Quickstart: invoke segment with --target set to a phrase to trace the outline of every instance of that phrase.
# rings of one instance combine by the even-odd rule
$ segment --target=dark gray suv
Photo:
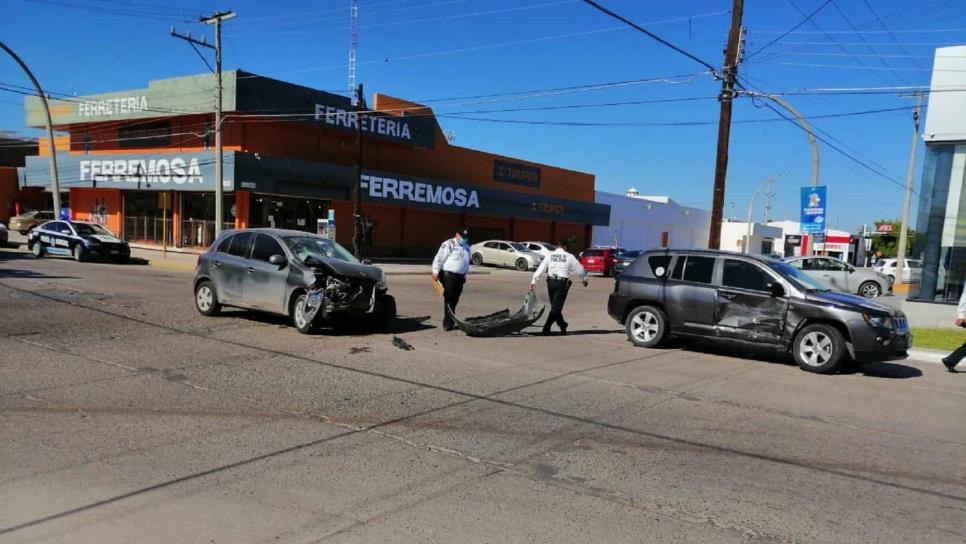
[[[857,361],[902,360],[913,343],[904,313],[856,295],[830,291],[798,269],[778,260],[718,251],[660,250],[642,253],[618,278],[608,302],[608,313],[625,326],[629,340],[640,347],[654,347],[670,335],[697,338],[708,338],[790,352],[801,368],[810,372],[831,373],[848,356]]]
[[[206,317],[217,314],[223,305],[267,312],[290,317],[299,332],[309,333],[317,320],[324,319],[335,328],[349,329],[361,324],[377,327],[384,326],[396,316],[396,302],[388,293],[385,273],[377,267],[359,261],[344,248],[332,240],[306,232],[275,229],[245,229],[223,232],[199,258],[194,281],[194,297],[197,310]]]

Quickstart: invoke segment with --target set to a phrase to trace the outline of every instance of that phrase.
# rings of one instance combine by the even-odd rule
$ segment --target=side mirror
[[[768,283],[768,287],[772,297],[782,297],[786,295],[786,292],[782,284],[776,282]]]
[[[268,262],[273,265],[281,267],[285,265],[287,261],[283,255],[276,254],[270,256]]]
[[[361,262],[361,264],[366,265],[372,265],[373,263],[372,261],[367,259],[363,259]]]

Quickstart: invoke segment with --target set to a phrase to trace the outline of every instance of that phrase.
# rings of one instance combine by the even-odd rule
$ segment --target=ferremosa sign
[[[132,190],[169,190],[184,191],[215,190],[214,158],[210,152],[182,153],[136,155],[74,155],[59,153],[57,159],[59,176],[62,190],[73,187],[90,188],[115,188]],[[23,172],[22,183],[26,186],[50,187],[49,163],[46,157],[28,156]],[[224,188],[229,191],[233,188],[235,152],[226,152],[224,167]]]
[[[364,200],[371,202],[431,209],[457,213],[466,212],[487,215],[569,222],[584,224],[607,225],[609,221],[610,206],[589,202],[568,200],[551,197],[465,185],[446,181],[431,180],[378,172],[365,172],[362,176],[361,185]]]

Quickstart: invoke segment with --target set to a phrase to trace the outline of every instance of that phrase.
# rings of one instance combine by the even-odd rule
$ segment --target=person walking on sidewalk
[[[570,274],[577,274],[581,276],[584,286],[588,286],[587,273],[578,260],[570,253],[565,250],[566,242],[562,240],[557,243],[557,248],[545,258],[535,272],[531,281],[530,290],[533,291],[536,283],[545,272],[548,276],[547,281],[548,294],[551,304],[551,310],[545,323],[541,334],[550,335],[552,325],[556,322],[562,335],[566,335],[568,325],[563,317],[562,312],[571,283]]]
[[[948,371],[953,373],[958,372],[954,369],[960,361],[966,356],[966,342],[947,357],[941,360]],[[954,324],[959,327],[966,327],[966,284],[964,284],[963,291],[959,300],[957,311],[957,318]]]
[[[443,242],[434,259],[432,267],[432,279],[442,284],[444,291],[444,307],[443,330],[450,331],[456,327],[453,316],[460,299],[469,269],[470,260],[468,232],[464,230],[456,233],[454,237]]]

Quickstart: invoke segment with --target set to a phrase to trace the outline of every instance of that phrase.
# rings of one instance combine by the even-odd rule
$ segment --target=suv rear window
[[[677,260],[672,278],[692,282],[710,284],[712,280],[715,258],[702,256],[679,256]]]
[[[655,277],[662,277],[666,276],[671,260],[671,255],[654,255],[649,257],[648,258],[648,263],[652,272]]]
[[[603,256],[604,254],[604,250],[600,249],[588,249],[583,252],[583,255],[587,257],[596,257]]]

